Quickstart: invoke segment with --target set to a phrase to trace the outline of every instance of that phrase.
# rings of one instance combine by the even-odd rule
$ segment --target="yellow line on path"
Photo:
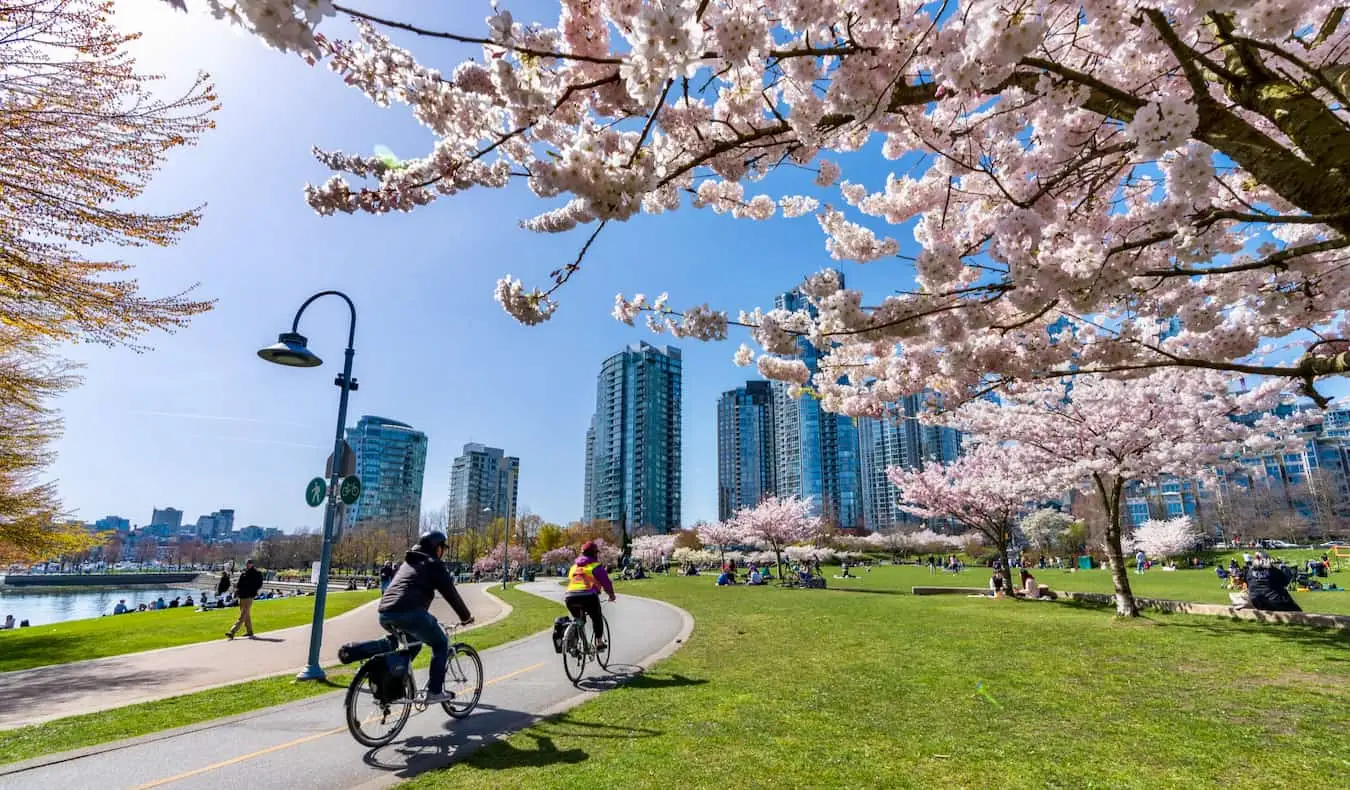
[[[173,776],[137,786],[134,790],[148,790],[238,764],[269,754],[284,750],[346,731],[347,727],[343,726],[331,730],[313,734],[246,754]],[[545,666],[545,662],[540,662],[534,665],[485,681],[484,687],[513,678]]]

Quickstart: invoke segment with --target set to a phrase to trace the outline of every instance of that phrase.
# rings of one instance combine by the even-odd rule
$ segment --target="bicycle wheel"
[[[445,690],[453,692],[455,696],[454,700],[442,703],[442,707],[447,714],[455,718],[466,718],[479,702],[484,684],[481,659],[473,647],[464,643],[457,643],[451,646],[451,652],[447,661],[447,673],[445,681]]]
[[[411,673],[405,676],[404,702],[384,703],[376,699],[373,681],[370,676],[368,665],[363,664],[352,680],[346,695],[345,706],[347,727],[356,741],[365,746],[376,748],[386,745],[394,740],[404,727],[412,711],[412,700],[416,692],[415,684]]]
[[[580,622],[573,620],[567,627],[563,640],[563,649],[562,656],[565,673],[569,680],[575,684],[580,680],[585,667],[587,646]]]
[[[613,640],[613,633],[607,619],[602,616],[601,621],[603,625],[602,631],[604,635],[605,647],[602,651],[598,647],[595,651],[597,662],[601,668],[607,670],[609,666]]]

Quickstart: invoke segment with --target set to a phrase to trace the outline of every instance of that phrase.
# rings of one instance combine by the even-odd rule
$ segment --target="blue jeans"
[[[427,687],[428,693],[439,693],[443,690],[447,667],[449,644],[446,634],[437,621],[428,611],[379,613],[379,622],[382,627],[391,632],[397,630],[408,634],[431,649],[432,657]]]

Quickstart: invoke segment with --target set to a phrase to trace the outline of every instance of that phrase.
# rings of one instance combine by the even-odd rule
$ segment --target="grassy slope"
[[[73,621],[0,632],[0,672],[19,670],[219,639],[238,617],[238,608],[199,612],[185,608],[156,611]],[[254,604],[253,617],[258,633],[306,624],[312,621],[314,602],[313,596],[259,601]],[[326,603],[326,617],[336,616],[378,597],[379,591],[343,592],[330,594]]]
[[[898,575],[889,585],[873,571],[872,593],[714,587],[712,578],[663,578],[624,585],[622,591],[663,598],[688,610],[697,620],[692,638],[673,657],[634,683],[414,782],[419,787],[569,788],[595,786],[635,788],[680,786],[989,788],[1319,787],[1350,772],[1348,637],[1334,631],[1230,622],[1215,618],[1158,615],[1135,621],[1116,621],[1101,609],[1069,605],[902,594],[910,581]],[[982,682],[994,701],[977,692]]]
[[[941,572],[930,574],[926,566],[876,566],[869,575],[865,569],[853,569],[858,579],[834,579],[838,568],[826,568],[827,584],[833,588],[866,590],[880,587],[901,589],[907,593],[912,586],[954,586],[987,587],[991,571],[984,568],[971,568],[957,575]],[[1230,603],[1228,590],[1222,589],[1213,568],[1198,570],[1180,570],[1168,573],[1154,568],[1140,575],[1131,570],[1129,577],[1135,596],[1223,604]],[[1029,569],[1039,582],[1059,591],[1095,592],[1112,593],[1114,588],[1107,570],[1074,571]],[[1332,614],[1350,614],[1350,592],[1292,592],[1294,598],[1305,611]],[[1318,581],[1350,588],[1350,570],[1343,570]]]
[[[162,700],[61,719],[37,725],[0,732],[0,764],[122,739],[252,711],[332,691],[335,686],[345,687],[355,667],[349,667],[329,675],[330,684],[295,682],[289,675],[238,684]],[[562,608],[558,604],[513,590],[492,592],[513,606],[513,612],[503,621],[466,633],[463,639],[481,650],[527,636],[549,627]],[[484,668],[488,677],[493,676],[490,664]],[[341,718],[335,713],[334,726],[340,726]]]

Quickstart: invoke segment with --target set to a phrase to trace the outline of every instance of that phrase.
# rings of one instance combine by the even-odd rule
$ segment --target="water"
[[[74,620],[92,618],[111,613],[120,599],[125,599],[128,607],[133,609],[141,603],[149,604],[162,596],[167,602],[176,597],[185,597],[191,592],[195,602],[200,596],[200,590],[183,587],[151,586],[138,586],[123,588],[93,588],[73,590],[68,588],[59,591],[7,588],[0,591],[0,624],[8,614],[13,614],[16,624],[26,618],[32,626]]]

